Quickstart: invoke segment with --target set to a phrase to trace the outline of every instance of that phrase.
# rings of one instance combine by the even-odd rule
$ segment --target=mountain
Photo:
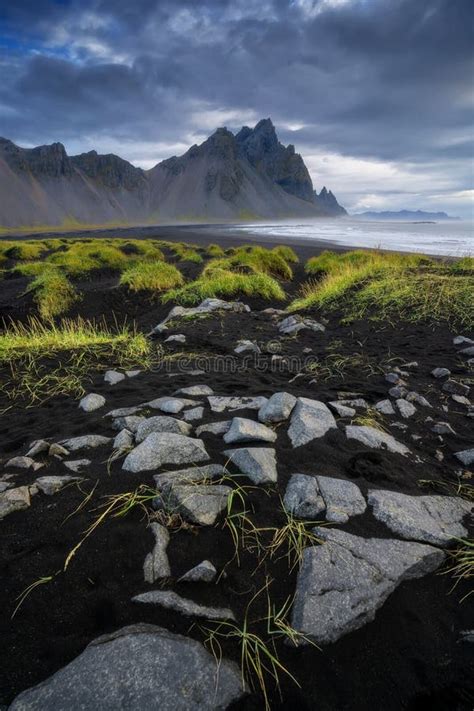
[[[279,141],[271,119],[263,119],[252,129],[244,126],[236,135],[221,127],[202,144],[192,146],[183,156],[168,158],[146,172],[115,155],[100,155],[95,151],[69,157],[61,143],[28,149],[19,147],[9,140],[0,138],[0,225],[7,227],[48,225],[57,226],[80,223],[97,225],[109,223],[137,224],[178,221],[235,221],[243,219],[335,216],[346,213],[332,193],[324,188],[319,195],[313,189],[311,178],[303,160],[292,145],[284,147]]]
[[[354,217],[369,220],[383,220],[392,221],[396,220],[405,221],[432,221],[453,220],[457,220],[461,218],[448,216],[446,212],[428,212],[420,210],[413,211],[411,210],[401,210],[399,211],[389,211],[373,212],[369,211],[352,215]]]

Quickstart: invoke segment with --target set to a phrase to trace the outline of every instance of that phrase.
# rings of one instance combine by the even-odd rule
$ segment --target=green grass
[[[116,246],[110,245],[99,240],[91,241],[74,242],[64,251],[57,251],[48,257],[47,261],[53,265],[62,267],[69,275],[80,275],[96,269],[107,267],[116,270],[120,270],[126,267],[129,260],[126,254]]]
[[[184,282],[183,275],[175,266],[162,261],[151,261],[149,262],[140,262],[127,268],[122,274],[120,278],[120,285],[127,286],[130,290],[135,291],[147,290],[154,291],[162,291],[181,286]]]
[[[293,263],[295,264],[299,262],[299,260],[296,254],[292,248],[288,246],[284,245],[280,245],[272,249],[272,251],[280,256],[288,263]]]
[[[27,354],[42,356],[55,354],[62,351],[82,350],[97,348],[102,348],[112,357],[121,352],[125,358],[134,359],[138,362],[147,356],[150,350],[150,344],[144,335],[126,326],[112,330],[104,325],[82,319],[64,319],[58,324],[41,322],[38,318],[32,318],[26,323],[12,323],[0,336],[0,363],[10,362]]]
[[[315,278],[304,284],[298,297],[289,307],[290,311],[312,307],[342,310],[347,320],[367,318],[394,322],[398,319],[413,321],[428,320],[445,321],[467,327],[474,325],[474,278],[468,268],[469,262],[463,261],[463,268],[456,273],[451,264],[433,260],[423,255],[402,254],[360,250],[339,255],[326,251],[308,261],[306,271]]]
[[[216,244],[210,244],[206,249],[206,253],[211,257],[221,257],[225,255],[223,248]]]
[[[84,383],[89,380],[93,372],[113,368],[131,369],[136,367],[150,368],[162,359],[162,349],[133,328],[123,325],[112,330],[105,325],[81,319],[64,319],[58,324],[44,323],[37,318],[32,318],[26,323],[12,323],[0,336],[0,364],[9,367],[9,376],[1,380],[0,391],[13,406],[18,400],[21,404],[34,405],[59,395],[80,398],[84,393]]]
[[[42,317],[46,319],[50,319],[67,312],[72,305],[78,298],[77,292],[64,274],[62,274],[59,270],[52,268],[44,270],[38,274],[28,286],[27,292],[33,292],[35,302],[37,303],[39,312]]]
[[[241,247],[233,250],[229,256],[214,259],[209,261],[204,268],[203,274],[207,274],[217,270],[224,269],[229,271],[262,273],[286,280],[291,280],[293,275],[291,268],[283,256],[274,250],[269,250],[262,247]]]
[[[23,276],[30,277],[34,277],[42,274],[45,270],[49,269],[53,269],[53,266],[43,261],[32,261],[19,264],[17,264],[12,270],[15,274],[19,274]]]
[[[241,295],[258,297],[269,299],[281,300],[285,299],[285,294],[279,283],[272,277],[265,274],[247,274],[237,273],[224,269],[216,269],[209,273],[204,274],[196,280],[178,289],[173,289],[165,293],[163,297],[163,302],[174,301],[179,304],[186,305],[195,305],[207,298],[223,298]]]
[[[7,241],[0,243],[0,254],[5,258],[23,261],[34,259],[36,259],[47,250],[43,241],[24,241],[20,240],[18,241]]]

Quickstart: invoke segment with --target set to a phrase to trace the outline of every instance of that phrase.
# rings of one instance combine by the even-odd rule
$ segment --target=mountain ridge
[[[405,209],[397,211],[368,211],[361,213],[355,213],[351,217],[378,220],[459,220],[460,217],[450,216],[445,212],[432,212],[420,210],[410,210]]]
[[[60,226],[69,221],[85,224],[125,223],[130,224],[188,220],[233,221],[244,219],[332,216],[346,214],[332,193],[323,188],[319,195],[314,191],[312,181],[303,159],[291,144],[286,146],[280,143],[271,119],[261,119],[253,129],[245,126],[235,134],[225,128],[219,128],[201,144],[192,146],[181,156],[172,156],[146,171],[113,154],[99,154],[95,150],[69,157],[61,142],[33,148],[21,148],[8,139],[0,138],[0,225],[4,227],[43,226]]]

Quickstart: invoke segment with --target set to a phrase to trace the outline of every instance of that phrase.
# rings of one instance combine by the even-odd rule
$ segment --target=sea
[[[474,257],[474,222],[456,220],[435,222],[365,221],[346,218],[333,219],[329,220],[297,221],[247,223],[232,226],[232,231],[241,232],[257,236],[273,237],[277,239],[286,238],[290,241],[327,242],[338,245],[357,248],[361,247],[404,252],[415,252],[453,257]]]

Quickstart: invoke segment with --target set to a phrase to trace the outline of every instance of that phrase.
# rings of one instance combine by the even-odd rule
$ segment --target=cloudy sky
[[[474,68],[472,48],[474,11],[473,0],[0,0],[0,134],[26,147],[60,140],[71,154],[96,148],[99,152],[114,152],[146,168],[203,140],[220,125],[235,129],[270,115],[283,142],[293,142],[308,164],[316,190],[327,184],[349,210],[410,208],[441,209],[467,217],[472,209]]]

